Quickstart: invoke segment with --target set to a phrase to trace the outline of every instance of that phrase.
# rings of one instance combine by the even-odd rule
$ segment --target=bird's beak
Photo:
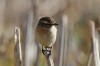
[[[56,23],[54,24],[52,25],[59,25]]]

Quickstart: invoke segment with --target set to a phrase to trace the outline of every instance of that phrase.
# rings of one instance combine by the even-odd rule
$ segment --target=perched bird
[[[57,34],[57,29],[55,25],[58,25],[53,18],[49,17],[42,17],[41,19],[40,17],[39,23],[37,25],[35,33],[36,38],[37,42],[41,44],[42,46],[42,51],[51,51],[51,49],[56,40]]]

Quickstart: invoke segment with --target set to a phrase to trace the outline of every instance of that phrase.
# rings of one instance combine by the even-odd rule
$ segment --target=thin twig
[[[15,66],[22,66],[22,55],[21,48],[20,35],[20,29],[17,27],[15,27],[15,45],[14,50],[15,62]]]
[[[95,63],[95,66],[100,66],[100,56],[99,58],[100,54],[99,56],[99,51],[98,38],[98,33],[95,29],[95,23],[92,21],[90,21],[90,24],[92,32],[92,38],[93,44],[92,42],[93,46],[93,51]]]

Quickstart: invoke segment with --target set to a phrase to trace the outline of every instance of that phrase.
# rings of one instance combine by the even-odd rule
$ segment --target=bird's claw
[[[44,46],[46,47],[42,46],[42,53],[45,54],[45,52],[49,55],[51,55],[51,51],[52,47]]]

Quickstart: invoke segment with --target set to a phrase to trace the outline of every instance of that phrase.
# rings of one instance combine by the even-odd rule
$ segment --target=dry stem
[[[14,50],[15,62],[15,66],[22,66],[22,55],[21,48],[20,35],[20,29],[17,27],[15,27],[15,45]]]

